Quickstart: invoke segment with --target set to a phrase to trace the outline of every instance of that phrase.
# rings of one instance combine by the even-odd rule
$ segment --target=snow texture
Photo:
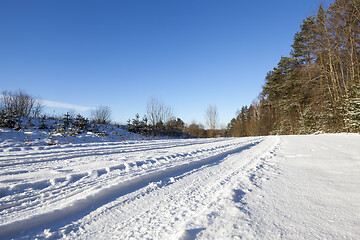
[[[0,155],[0,239],[191,239],[360,239],[360,233],[360,136],[355,134],[252,137],[244,138],[136,140],[117,142],[94,142],[26,147],[8,142],[9,135],[3,129],[0,136],[1,149]]]

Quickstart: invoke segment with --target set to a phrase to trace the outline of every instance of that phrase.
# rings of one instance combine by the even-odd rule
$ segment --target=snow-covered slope
[[[357,239],[360,235],[360,190],[359,186],[360,166],[360,135],[333,135],[301,136],[281,136],[241,138],[198,139],[176,140],[145,140],[118,142],[85,143],[15,149],[11,146],[2,146],[0,154],[0,239],[14,238],[23,239],[43,238],[88,239],[295,239]]]
[[[79,133],[76,137],[66,134],[54,133],[54,129],[50,129],[50,126],[54,126],[55,120],[48,120],[48,129],[39,129],[40,123],[38,119],[33,119],[32,126],[23,124],[24,128],[19,131],[7,128],[0,127],[0,152],[5,150],[10,151],[37,149],[42,146],[72,144],[107,142],[116,142],[132,140],[151,139],[151,137],[147,137],[127,131],[126,126],[112,125],[95,124],[92,126],[97,126],[97,133],[89,131],[84,131],[83,133]],[[66,133],[70,133],[68,129]]]

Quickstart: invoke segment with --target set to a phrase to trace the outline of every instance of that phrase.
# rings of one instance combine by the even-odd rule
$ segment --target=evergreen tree
[[[69,127],[70,125],[71,123],[72,125],[72,118],[69,112],[66,112],[68,113],[64,114],[63,121],[64,127],[65,129]]]
[[[82,114],[78,114],[75,119],[74,124],[74,126],[78,128],[81,131],[87,131],[89,128],[89,120],[81,115]]]
[[[360,132],[360,86],[358,85],[357,85],[352,87],[349,91],[348,97],[345,99],[344,110],[344,120],[347,132]]]
[[[336,0],[326,11],[321,4],[316,17],[309,17],[305,19],[300,27],[300,31],[295,34],[290,57],[282,57],[276,67],[266,75],[265,84],[258,100],[248,108],[243,107],[236,117],[228,126],[228,132],[233,136],[246,136],[259,134],[263,135],[270,134],[306,134],[320,131],[327,132],[334,132],[345,131],[357,132],[359,123],[360,67],[360,0]]]

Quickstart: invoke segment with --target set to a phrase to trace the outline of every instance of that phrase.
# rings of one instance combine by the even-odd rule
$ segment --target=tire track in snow
[[[64,198],[69,198],[68,190],[63,189],[70,186],[79,192],[90,191],[90,194],[83,198],[77,199],[76,197],[64,207],[40,214],[34,215],[28,219],[16,220],[10,223],[4,224],[0,227],[0,236],[5,236],[9,234],[14,233],[25,226],[29,229],[44,223],[60,220],[76,213],[83,211],[92,207],[95,203],[99,202],[106,203],[110,198],[114,198],[135,190],[144,186],[156,179],[167,177],[171,175],[175,175],[185,171],[191,171],[191,169],[197,168],[215,161],[219,161],[224,156],[240,150],[243,148],[250,147],[260,142],[256,142],[254,143],[246,144],[238,148],[226,151],[204,159],[174,166],[167,166],[163,169],[155,169],[151,172],[144,175],[136,176],[131,179],[123,181],[119,183],[117,178],[113,179],[115,183],[110,187],[102,188],[99,190],[95,190],[96,186],[96,182],[84,182],[84,185],[65,184],[65,186],[61,186],[57,189],[49,189],[52,191],[59,191],[65,192]],[[180,160],[186,158],[186,156],[196,156],[200,154],[199,158],[204,158],[204,152],[211,154],[216,153],[215,149],[224,148],[222,145],[208,149],[199,149],[189,154],[173,154],[167,157],[169,159],[180,158]],[[73,182],[77,182],[81,180],[89,177],[89,175],[79,176],[80,177],[73,176]],[[236,144],[227,144],[227,149],[236,146]],[[41,194],[46,194],[46,186]],[[32,207],[36,209],[36,201]],[[43,200],[44,201],[51,201],[51,198]],[[49,193],[48,196],[53,196],[54,194]],[[35,196],[34,201],[38,200]],[[60,199],[54,199],[55,202]],[[202,143],[206,145],[210,143]],[[20,199],[24,196],[19,196]],[[110,178],[105,180],[112,180]]]
[[[220,218],[217,212],[222,205],[217,203],[218,199],[226,198],[238,200],[237,204],[241,204],[241,197],[233,198],[233,189],[239,190],[238,180],[246,182],[245,187],[252,187],[248,179],[248,170],[255,169],[268,156],[271,149],[279,143],[275,138],[264,141],[247,149],[228,155],[214,165],[207,165],[186,173],[175,178],[152,183],[147,186],[151,191],[140,190],[136,192],[120,198],[106,205],[75,223],[58,230],[54,235],[65,238],[95,238],[99,236],[103,238],[111,238],[115,236],[121,239],[178,239],[185,231],[194,233],[196,228],[205,230],[207,218],[214,219]],[[243,192],[247,192],[247,188],[245,188]],[[101,226],[99,230],[96,226]]]
[[[130,171],[134,168],[140,168],[138,167],[149,168],[145,165],[152,165],[156,164],[162,160],[170,159],[172,163],[176,162],[176,159],[182,159],[186,157],[195,157],[200,154],[206,152],[211,152],[219,148],[231,147],[234,144],[229,144],[211,148],[200,149],[190,153],[185,152],[181,153],[167,155],[152,159],[143,160],[139,161],[129,162],[118,164],[105,168],[107,169],[102,168],[93,170],[91,172],[79,173],[73,173],[65,177],[68,183],[76,182],[82,178],[91,176],[98,177],[102,175],[113,171],[120,170],[125,170]],[[58,182],[65,182],[64,176],[59,178],[51,179],[47,181],[43,180],[30,183],[22,183],[15,185],[10,188],[2,188],[0,194],[0,195],[5,195],[11,193],[20,193],[30,188],[39,189],[39,188],[43,189],[52,185]],[[31,200],[31,198],[24,198],[22,195],[22,200],[18,204],[25,201]],[[6,208],[6,205],[1,207],[2,209]],[[10,203],[9,206],[15,206]],[[18,172],[23,174],[23,171]],[[88,182],[88,187],[91,186]],[[52,192],[55,189],[51,189]],[[45,187],[38,187],[43,186]]]
[[[123,153],[129,153],[170,148],[190,146],[195,144],[200,145],[208,144],[225,141],[227,140],[223,139],[218,140],[216,139],[211,141],[201,142],[194,140],[190,142],[180,143],[168,141],[159,141],[140,143],[126,143],[111,144],[110,148],[107,143],[105,147],[96,145],[91,147],[83,146],[85,144],[74,145],[76,146],[71,145],[70,149],[66,148],[61,149],[61,146],[54,147],[50,147],[40,152],[36,152],[30,151],[25,154],[17,154],[17,152],[11,152],[7,154],[0,155],[0,167],[4,167],[24,164],[28,164],[45,162],[54,161],[65,160],[69,158],[73,158],[91,156],[99,156]],[[41,160],[36,161],[37,158],[38,160],[40,155]],[[50,155],[48,158],[43,155]],[[51,150],[56,149],[56,152]],[[164,144],[160,144],[163,142]]]

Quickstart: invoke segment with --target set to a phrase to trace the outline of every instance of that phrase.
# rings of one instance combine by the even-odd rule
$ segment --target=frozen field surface
[[[360,135],[334,134],[304,136],[278,136],[243,138],[195,139],[179,140],[147,140],[66,144],[51,146],[19,147],[9,144],[0,147],[0,239],[192,239],[360,239]]]

